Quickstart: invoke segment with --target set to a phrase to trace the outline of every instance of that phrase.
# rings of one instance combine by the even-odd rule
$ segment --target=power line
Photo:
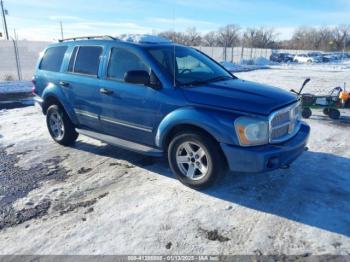
[[[1,10],[2,10],[3,24],[6,37],[7,40],[9,40],[9,36],[7,26],[6,18],[7,10],[5,10],[3,4],[3,0],[0,0]]]

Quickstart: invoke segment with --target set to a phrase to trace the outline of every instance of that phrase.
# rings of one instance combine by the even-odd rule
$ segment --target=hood
[[[243,111],[249,113],[264,115],[270,114],[271,112],[296,101],[297,99],[296,95],[278,88],[261,84],[238,79],[233,79],[231,80],[223,81],[206,84],[202,86],[187,87],[183,89],[184,95],[189,102],[204,105],[224,108],[230,110]]]

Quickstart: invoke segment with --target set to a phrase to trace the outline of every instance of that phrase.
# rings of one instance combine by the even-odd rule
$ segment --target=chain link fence
[[[31,80],[34,73],[36,63],[41,51],[50,44],[50,42],[28,41],[24,40],[18,41],[8,40],[0,40],[0,81]],[[266,58],[268,61],[272,52],[286,52],[293,54],[307,53],[309,51],[301,50],[278,50],[254,48],[234,47],[206,47],[200,46],[195,48],[197,48],[214,59],[219,62],[230,62],[239,64],[243,61],[248,62],[257,58]]]
[[[200,47],[195,47],[204,53],[208,55],[214,59],[219,62],[230,62],[239,64],[244,61],[254,60],[258,58],[264,58],[268,60],[273,52],[284,53],[289,53],[294,55],[299,54],[305,53],[312,52],[312,50],[306,51],[308,50],[302,50],[268,49],[255,48],[237,47],[206,47],[198,46]]]
[[[32,78],[37,60],[41,51],[50,43],[48,42],[31,41],[1,40],[0,43],[0,81],[28,80]]]

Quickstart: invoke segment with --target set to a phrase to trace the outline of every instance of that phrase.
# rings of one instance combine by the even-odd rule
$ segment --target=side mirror
[[[150,77],[148,72],[143,70],[135,70],[133,71],[129,71],[125,73],[124,77],[124,81],[128,83],[136,84],[140,84],[147,85],[150,83]]]

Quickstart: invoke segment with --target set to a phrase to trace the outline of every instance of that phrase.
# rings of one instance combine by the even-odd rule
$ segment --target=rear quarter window
[[[40,63],[39,69],[48,71],[59,72],[64,58],[64,55],[67,49],[67,46],[58,46],[56,47],[52,47],[47,49]]]
[[[100,62],[100,57],[102,53],[102,47],[94,46],[79,46],[74,49],[69,66],[68,71],[76,73],[84,74],[93,76],[97,76]]]

